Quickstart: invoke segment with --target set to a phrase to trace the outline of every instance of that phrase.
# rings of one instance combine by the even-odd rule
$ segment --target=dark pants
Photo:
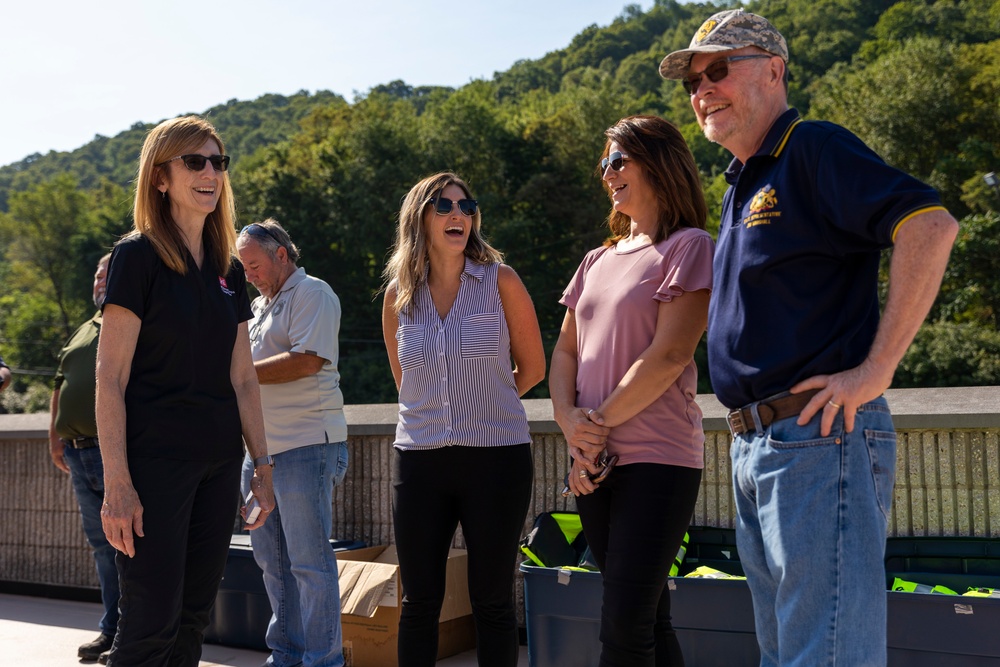
[[[119,615],[118,607],[119,593],[118,573],[115,563],[116,551],[107,540],[104,533],[101,516],[104,493],[103,465],[99,446],[78,450],[66,444],[64,448],[64,459],[70,470],[70,476],[79,507],[85,536],[93,550],[104,609],[104,614],[100,622],[100,633],[113,636],[116,631]]]
[[[447,556],[457,525],[461,524],[468,553],[468,583],[477,636],[478,663],[482,667],[511,667],[517,664],[518,634],[513,590],[514,570],[518,545],[529,503],[533,471],[530,444],[484,448],[450,447],[431,450],[396,452],[393,462],[393,507],[394,529],[404,596],[399,627],[398,658],[400,667],[429,667],[435,664],[438,647],[438,622],[445,591]]]
[[[132,559],[119,552],[116,558],[121,583],[120,620],[109,663],[115,667],[152,666],[198,667],[204,631],[225,568],[238,501],[241,462],[239,458],[222,461],[189,461],[137,458],[130,458],[129,467],[133,483],[143,507],[143,528],[145,537],[135,537],[135,555]]]
[[[603,644],[600,667],[663,667],[684,665],[677,637],[671,625],[669,591],[666,585],[670,568],[690,522],[699,490],[702,470],[668,465],[640,463],[618,466],[593,494],[577,497],[577,504],[588,543],[603,575],[603,599],[600,637]]]

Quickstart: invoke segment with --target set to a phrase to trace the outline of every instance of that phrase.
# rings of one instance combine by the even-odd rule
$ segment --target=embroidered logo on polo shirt
[[[778,202],[775,188],[771,184],[767,184],[756,193],[752,198],[748,207],[750,214],[743,219],[743,225],[749,228],[763,224],[770,224],[773,218],[781,217],[781,210],[771,210],[777,206]]]
[[[229,289],[226,281],[223,276],[219,276],[219,281],[222,292],[229,296],[233,296],[235,293],[233,290]]]

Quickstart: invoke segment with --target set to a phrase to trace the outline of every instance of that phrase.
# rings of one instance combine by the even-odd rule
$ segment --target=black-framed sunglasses
[[[718,60],[711,63],[701,72],[694,74],[682,79],[682,83],[685,90],[689,95],[693,95],[697,93],[704,75],[712,82],[718,82],[726,78],[729,73],[729,63],[745,60],[770,58],[775,56],[760,54],[753,55],[733,56]]]
[[[220,172],[227,171],[230,161],[230,155],[219,155],[205,156],[198,154],[178,155],[159,164],[165,164],[177,160],[182,160],[187,168],[197,172],[205,168],[206,161],[211,163],[215,171]]]
[[[600,165],[600,171],[603,176],[609,165],[613,171],[621,171],[624,167],[625,162],[632,159],[618,151],[615,151],[608,156],[602,159]]]
[[[427,203],[434,203],[435,207],[435,214],[442,216],[449,215],[452,211],[456,203],[461,213],[467,216],[474,216],[478,209],[478,204],[477,200],[465,198],[460,199],[456,202],[446,197],[441,197],[427,199]]]
[[[283,243],[266,227],[258,223],[252,223],[245,226],[240,230],[240,235],[246,234],[252,236],[264,237],[265,236],[275,241],[280,247],[285,247]]]

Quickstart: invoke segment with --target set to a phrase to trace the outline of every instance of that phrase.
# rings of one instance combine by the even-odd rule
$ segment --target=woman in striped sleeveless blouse
[[[519,397],[544,378],[545,362],[538,322],[531,299],[516,273],[481,236],[481,213],[466,184],[453,173],[438,173],[415,184],[402,203],[393,253],[385,269],[386,286],[383,313],[383,336],[400,400],[392,470],[394,530],[404,594],[399,628],[398,657],[400,667],[431,667],[437,658],[438,618],[444,596],[446,559],[457,526],[461,524],[469,558],[469,590],[477,632],[479,666],[511,667],[517,663],[518,635],[513,593],[513,574],[518,542],[528,507],[533,471],[527,419]]]

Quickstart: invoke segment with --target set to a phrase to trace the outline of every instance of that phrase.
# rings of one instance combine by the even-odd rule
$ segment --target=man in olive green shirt
[[[77,656],[85,660],[96,660],[104,653],[110,650],[117,627],[119,588],[114,549],[104,535],[100,513],[104,496],[103,465],[98,444],[95,411],[96,373],[96,355],[102,315],[100,311],[81,325],[62,349],[51,402],[49,437],[51,458],[56,467],[69,474],[79,504],[84,531],[88,541],[93,549],[105,612],[100,624],[100,637],[79,647]],[[95,305],[100,308],[104,300],[109,254],[100,259],[94,279],[93,298]]]

